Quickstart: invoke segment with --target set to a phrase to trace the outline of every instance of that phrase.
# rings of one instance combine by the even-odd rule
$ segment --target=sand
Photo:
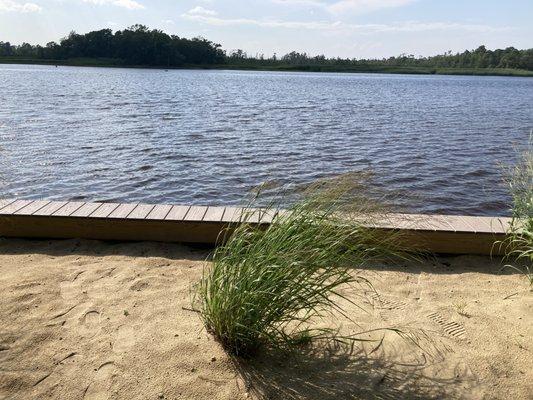
[[[345,303],[350,320],[337,316],[321,324],[338,326],[342,334],[349,335],[369,329],[400,326],[403,337],[392,331],[378,331],[356,337],[377,340],[346,345],[330,343],[305,348],[293,355],[270,353],[263,354],[253,361],[233,361],[205,331],[197,314],[190,310],[190,286],[200,277],[207,251],[169,244],[143,243],[109,243],[77,240],[55,241],[0,240],[0,399],[245,399],[426,399],[430,398],[485,399],[531,399],[533,391],[533,297],[524,278],[516,273],[499,274],[499,261],[475,256],[441,257],[421,263],[392,263],[376,265],[357,273],[369,279],[379,295],[369,290],[346,290],[364,309]]]

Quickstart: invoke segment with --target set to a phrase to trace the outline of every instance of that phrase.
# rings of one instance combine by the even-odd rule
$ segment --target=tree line
[[[160,30],[151,30],[143,25],[134,25],[123,30],[113,33],[111,29],[104,29],[83,34],[72,32],[58,43],[50,42],[43,46],[26,43],[19,45],[12,45],[8,42],[0,42],[0,57],[16,57],[32,59],[53,60],[65,60],[78,58],[113,59],[121,60],[124,65],[147,66],[180,66],[186,64],[216,64],[223,63],[225,59],[225,54],[220,45],[202,38],[185,39],[174,35],[169,35]]]
[[[136,66],[177,67],[188,65],[227,65],[254,68],[268,67],[273,68],[284,67],[298,69],[309,67],[319,67],[347,69],[352,68],[399,67],[426,68],[469,68],[480,69],[495,68],[518,69],[533,71],[533,49],[520,50],[513,47],[488,51],[485,46],[480,46],[476,49],[454,54],[450,51],[440,55],[424,57],[403,54],[399,56],[379,59],[329,58],[322,55],[312,56],[294,51],[279,57],[275,54],[269,58],[259,55],[250,55],[241,50],[227,52],[222,49],[221,45],[200,37],[189,39],[167,34],[162,31],[137,24],[125,29],[114,32],[110,29],[104,29],[83,34],[72,32],[58,43],[50,42],[44,46],[25,43],[18,45],[0,41],[0,57],[5,58],[47,60],[66,60],[86,58],[114,60],[116,64]]]
[[[450,51],[445,54],[427,57],[419,57],[404,54],[387,58],[377,59],[358,59],[328,58],[323,55],[311,56],[306,53],[301,53],[293,51],[278,58],[276,55],[267,59],[263,55],[250,56],[241,50],[234,51],[225,57],[229,64],[241,64],[250,66],[259,65],[315,66],[360,67],[378,67],[382,66],[395,67],[455,68],[497,68],[520,69],[533,71],[533,49],[520,50],[513,47],[509,47],[505,49],[489,50],[483,45],[476,49],[454,54]]]

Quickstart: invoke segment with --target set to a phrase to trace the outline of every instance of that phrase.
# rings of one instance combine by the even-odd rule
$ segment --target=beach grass
[[[211,265],[206,268],[199,283],[194,301],[206,327],[231,355],[250,356],[263,347],[290,349],[316,339],[335,337],[335,328],[317,328],[313,325],[324,316],[337,312],[343,315],[343,310],[338,301],[341,297],[352,303],[340,290],[346,286],[362,285],[368,288],[372,284],[355,273],[355,269],[372,260],[402,255],[399,232],[379,232],[366,228],[372,218],[383,218],[382,211],[371,201],[357,194],[360,183],[345,177],[331,181],[321,181],[305,189],[298,200],[284,212],[279,212],[268,227],[247,223],[236,226],[224,244],[215,250]],[[277,209],[274,203],[262,211],[268,213],[275,213]],[[249,207],[243,218],[245,221],[253,210]]]
[[[508,239],[502,243],[505,247],[506,258],[510,263],[505,265],[503,269],[512,269],[523,273],[529,281],[530,289],[533,290],[533,134],[531,134],[527,149],[521,153],[517,164],[510,170],[508,182],[513,201],[512,212],[512,218],[508,234]]]

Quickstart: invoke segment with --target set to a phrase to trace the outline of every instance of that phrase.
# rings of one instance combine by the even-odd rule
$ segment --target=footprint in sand
[[[136,341],[136,334],[134,329],[130,326],[123,325],[118,328],[118,330],[116,335],[116,339],[113,345],[113,351],[117,353],[121,353],[126,351],[130,349],[134,345]]]
[[[82,293],[82,289],[80,277],[85,271],[78,271],[68,280],[64,281],[60,283],[60,291],[62,298],[67,300],[74,299]]]
[[[391,298],[392,299],[387,299],[379,295],[378,293],[373,292],[368,296],[379,306],[377,307],[381,309],[392,310],[402,310],[406,308],[407,304],[403,301]]]
[[[448,320],[441,315],[437,311],[428,315],[428,318],[435,322],[443,329],[445,333],[455,338],[460,339],[466,339],[466,332],[463,326],[456,322]]]
[[[109,361],[103,364],[98,368],[95,375],[93,380],[87,388],[84,395],[83,400],[106,400],[111,398],[111,386],[113,377],[115,373],[115,367],[114,362]]]
[[[79,328],[80,332],[83,336],[90,337],[94,337],[100,331],[104,317],[97,311],[91,309],[82,314],[82,315],[79,319],[79,323],[80,327]]]

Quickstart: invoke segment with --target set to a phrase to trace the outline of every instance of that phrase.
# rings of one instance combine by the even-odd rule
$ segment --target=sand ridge
[[[465,256],[433,259],[421,263],[382,263],[357,272],[372,282],[376,291],[354,292],[365,311],[344,303],[352,321],[335,318],[321,322],[325,325],[336,324],[345,335],[382,327],[402,327],[403,337],[392,331],[376,331],[360,336],[376,342],[344,344],[330,343],[322,347],[306,348],[294,355],[267,353],[252,361],[233,361],[205,331],[197,314],[190,311],[191,286],[201,275],[207,251],[169,244],[145,243],[112,243],[78,240],[50,241],[4,240],[0,240],[0,319],[0,399],[237,399],[241,398],[296,399],[426,399],[430,398],[485,399],[528,399],[533,390],[532,377],[533,297],[523,277],[513,273],[498,275],[499,263],[486,257]]]

